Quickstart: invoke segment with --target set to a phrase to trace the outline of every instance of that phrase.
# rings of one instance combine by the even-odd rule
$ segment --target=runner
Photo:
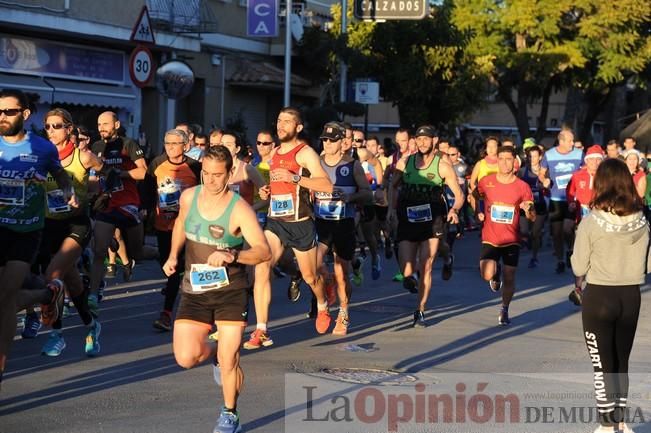
[[[594,177],[600,164],[604,158],[604,152],[599,145],[593,145],[588,150],[584,158],[585,166],[573,174],[567,189],[567,193],[568,209],[570,213],[575,213],[577,224],[590,213],[589,205],[593,198],[593,191]],[[581,305],[582,295],[582,289],[584,280],[584,276],[575,276],[575,288],[569,293],[569,300],[577,306]]]
[[[259,201],[254,204],[254,197],[259,194],[256,192],[265,185],[264,179],[256,169],[252,165],[241,160],[237,157],[241,150],[242,146],[238,134],[227,131],[222,134],[221,145],[225,146],[231,153],[233,160],[233,171],[229,179],[229,189],[238,194],[256,211],[269,206],[264,202]]]
[[[541,162],[543,155],[543,149],[539,146],[534,144],[526,148],[526,165],[519,170],[518,177],[528,184],[532,191],[534,203],[534,208],[536,212],[536,219],[532,222],[525,218],[520,218],[520,232],[522,238],[528,239],[532,255],[528,265],[530,269],[537,268],[539,263],[538,258],[538,253],[541,247],[542,241],[542,233],[545,222],[547,218],[548,209],[546,197],[546,191],[539,178],[541,167]]]
[[[148,202],[144,208],[151,209],[155,207],[155,217],[154,224],[159,252],[159,258],[160,266],[164,265],[170,253],[173,229],[179,210],[180,197],[183,191],[200,183],[201,164],[184,154],[183,150],[188,144],[188,137],[183,130],[173,129],[166,132],[164,139],[164,145],[165,153],[155,158],[148,167],[145,182]],[[171,331],[172,323],[172,313],[181,282],[181,273],[175,272],[168,276],[164,291],[165,295],[164,306],[159,316],[153,323],[154,328],[164,331]],[[184,264],[183,249],[178,256],[179,263],[178,268],[183,270]]]
[[[38,262],[45,269],[44,276],[46,281],[59,280],[63,281],[82,321],[88,330],[85,342],[85,353],[89,356],[96,356],[100,350],[99,337],[101,330],[101,324],[91,316],[87,301],[88,294],[77,266],[79,258],[91,239],[92,228],[89,216],[88,193],[88,178],[90,170],[100,171],[104,164],[91,152],[83,152],[76,148],[70,139],[73,122],[69,112],[59,107],[46,113],[44,128],[50,140],[56,147],[61,164],[70,177],[79,206],[74,209],[63,201],[64,194],[52,176],[48,176],[46,185],[47,203],[45,224]],[[42,354],[49,356],[59,356],[67,346],[62,334],[62,315],[52,325],[52,331],[42,349]],[[20,302],[32,305],[38,290],[21,291]],[[28,301],[24,296],[32,296]]]
[[[399,161],[391,183],[395,199],[390,210],[390,219],[398,221],[398,235],[401,269],[404,276],[403,287],[412,293],[418,293],[417,309],[414,313],[413,327],[426,327],[424,313],[431,286],[431,272],[440,241],[445,234],[445,222],[458,223],[458,211],[464,203],[464,197],[458,183],[457,177],[451,165],[442,159],[435,147],[439,135],[432,126],[426,125],[418,128],[416,132],[417,153]],[[448,212],[443,192],[443,184],[450,187],[454,194],[454,203]],[[420,282],[416,277],[416,271],[420,272]]]
[[[334,255],[334,272],[340,308],[333,331],[334,335],[346,335],[350,321],[348,307],[351,295],[351,289],[348,279],[350,271],[350,262],[354,256],[354,243],[350,241],[355,237],[355,204],[366,203],[372,199],[372,192],[360,163],[349,156],[341,154],[341,144],[345,134],[345,128],[337,122],[329,122],[324,127],[321,137],[324,148],[321,164],[335,187],[332,193],[316,192],[314,206],[318,244],[317,265],[322,279],[326,280],[328,275],[327,268],[324,263],[324,258],[330,247]],[[328,294],[329,303],[334,302],[334,294]]]
[[[88,301],[92,312],[97,317],[99,299],[98,298],[100,283],[104,277],[105,267],[103,263],[116,228],[120,229],[122,236],[126,236],[128,260],[124,266],[126,279],[130,278],[136,259],[141,258],[144,234],[142,220],[139,212],[140,200],[135,181],[144,179],[147,168],[142,150],[133,140],[117,135],[121,124],[114,112],[103,112],[98,118],[98,130],[102,139],[92,144],[92,150],[104,163],[104,184],[103,203],[95,205],[98,209],[94,231],[94,258],[91,276],[91,293]]]
[[[458,147],[448,145],[445,151],[456,175],[459,186],[464,196],[467,194],[467,182],[466,178],[468,167],[466,163],[460,159],[460,152]],[[456,239],[462,237],[464,232],[464,224],[468,220],[466,203],[464,204],[459,214],[459,220],[458,224],[453,225],[456,229],[452,230],[448,226],[447,237],[447,244],[449,245],[450,255],[453,256],[453,249]],[[449,203],[454,201],[454,193],[446,186],[446,198]],[[442,149],[440,145],[438,149]]]
[[[629,170],[633,178],[634,183],[638,194],[643,199],[646,192],[646,174],[641,165],[642,158],[640,152],[635,149],[629,149],[631,150],[626,150],[623,154],[624,159]]]
[[[532,192],[528,184],[517,178],[514,172],[516,153],[514,147],[502,146],[497,150],[498,162],[498,173],[485,176],[479,181],[476,191],[476,205],[475,210],[479,220],[483,221],[482,236],[482,249],[480,255],[480,273],[483,279],[489,282],[489,286],[494,293],[502,289],[502,304],[498,318],[498,325],[503,326],[510,325],[509,306],[515,292],[515,276],[518,264],[520,247],[519,228],[520,209],[524,210],[526,218],[533,222],[536,218]],[[483,199],[485,212],[478,206],[478,201]],[[501,267],[500,259],[503,265],[503,276]]]
[[[614,140],[609,140],[606,146],[606,157],[610,159],[613,158],[617,159],[621,159],[622,158],[621,151],[621,147],[617,140],[612,139]]]
[[[651,264],[649,253],[649,226],[641,211],[642,203],[636,192],[626,165],[616,159],[608,159],[599,166],[594,179],[594,197],[591,203],[591,211],[579,225],[576,238],[576,247],[571,258],[573,272],[578,276],[585,276],[587,284],[583,299],[582,312],[583,332],[594,374],[594,385],[597,411],[600,425],[594,432],[599,433],[613,432],[634,433],[625,423],[626,419],[629,384],[629,359],[635,336],[640,309],[640,287]]]
[[[312,217],[312,209],[309,199],[309,191],[332,193],[332,184],[327,174],[322,168],[318,154],[311,148],[297,141],[297,134],[304,128],[300,112],[292,107],[285,107],[280,111],[277,121],[277,130],[281,145],[276,150],[270,162],[270,183],[268,191],[261,191],[261,197],[268,198],[262,195],[270,192],[270,202],[268,219],[264,232],[272,252],[272,258],[257,265],[255,271],[254,296],[257,325],[248,342],[243,345],[247,349],[255,349],[273,344],[267,331],[268,313],[271,297],[271,270],[282,254],[285,248],[290,248],[294,251],[303,279],[311,288],[318,301],[318,315],[316,321],[317,332],[325,333],[329,327],[331,319],[328,313],[323,281],[317,273],[316,266],[317,253],[314,221]]]
[[[579,169],[583,161],[583,155],[581,150],[574,148],[574,133],[568,129],[562,129],[558,135],[558,145],[545,153],[541,165],[539,177],[544,187],[550,189],[549,217],[553,241],[554,251],[557,261],[556,274],[565,272],[566,264],[570,267],[570,259],[574,236],[574,215],[569,212],[566,197],[566,189],[573,173]],[[566,257],[564,255],[564,246],[568,249]]]
[[[0,239],[3,247],[0,256],[0,388],[7,357],[16,329],[17,295],[27,276],[38,251],[44,225],[46,196],[45,191],[45,183],[47,172],[51,174],[63,192],[63,202],[72,207],[78,207],[70,179],[61,166],[55,146],[51,142],[24,130],[24,123],[31,114],[27,97],[21,90],[3,89],[0,93],[0,165],[2,169],[0,181]],[[62,310],[64,287],[61,281],[56,280],[49,282],[47,287],[51,293],[50,303],[42,307],[42,317],[45,324],[50,324],[56,321]]]
[[[179,262],[182,251],[185,245],[185,262],[182,286],[183,291],[174,326],[173,349],[177,363],[184,368],[191,368],[215,356],[214,350],[206,340],[213,324],[219,328],[219,340],[216,359],[218,363],[224,401],[214,433],[232,433],[240,431],[237,400],[242,388],[244,376],[239,362],[242,333],[247,321],[248,287],[245,266],[257,264],[270,258],[270,250],[253,211],[249,205],[236,194],[230,191],[227,186],[233,163],[230,151],[223,146],[214,146],[207,151],[203,158],[201,174],[202,185],[187,189],[181,195],[179,213],[173,230],[170,255],[162,268],[169,277],[181,270]],[[244,241],[249,245],[249,249],[242,249]]]

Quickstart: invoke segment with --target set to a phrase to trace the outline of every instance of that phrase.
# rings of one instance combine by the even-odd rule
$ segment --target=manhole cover
[[[404,313],[413,312],[413,307],[394,305],[372,303],[374,304],[368,304],[358,305],[351,308],[354,310],[361,311],[365,311],[375,313],[399,313]]]
[[[382,385],[404,385],[413,383],[417,381],[416,377],[408,374],[385,370],[373,369],[347,368],[325,368],[315,375],[329,379],[352,383]]]

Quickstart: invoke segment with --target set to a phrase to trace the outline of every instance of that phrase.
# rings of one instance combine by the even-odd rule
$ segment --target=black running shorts
[[[480,254],[480,260],[494,260],[499,263],[500,259],[505,266],[517,267],[519,262],[519,255],[520,249],[519,245],[514,244],[500,247],[486,243],[482,243],[482,246]]]
[[[42,230],[38,230],[27,232],[19,232],[11,230],[5,227],[0,227],[0,243],[2,246],[0,253],[0,267],[4,267],[8,261],[18,261],[30,264],[34,263],[39,250],[42,234]]]
[[[334,253],[343,260],[349,261],[353,259],[355,251],[355,240],[356,232],[354,219],[350,218],[335,221],[316,218],[316,224],[317,236],[318,242],[325,245],[329,248],[333,248]]]
[[[316,246],[316,232],[314,220],[310,218],[299,222],[286,222],[275,219],[269,218],[266,223],[265,230],[275,234],[280,240],[282,245],[286,248],[292,248],[301,251],[308,251]]]
[[[247,288],[227,289],[222,290],[217,290],[205,293],[193,294],[183,291],[182,293],[175,320],[186,320],[205,324],[210,328],[215,321],[231,321],[240,322],[244,325],[247,323],[249,294]]]

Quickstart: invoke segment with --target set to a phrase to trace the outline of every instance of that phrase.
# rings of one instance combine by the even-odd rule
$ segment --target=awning
[[[133,92],[132,88],[112,85],[74,81],[49,78],[45,78],[44,81],[54,88],[53,102],[105,107],[112,107],[128,109],[130,111],[134,111],[134,104],[136,96]]]
[[[0,89],[5,88],[22,90],[22,92],[36,94],[40,96],[39,102],[47,104],[50,104],[53,92],[53,89],[43,81],[41,77],[26,75],[8,74],[0,73]]]

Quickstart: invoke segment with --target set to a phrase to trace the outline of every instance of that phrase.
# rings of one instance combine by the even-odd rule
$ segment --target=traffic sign
[[[139,16],[133,29],[130,40],[134,42],[142,43],[146,43],[155,45],[156,44],[152,26],[147,6],[143,6]]]
[[[129,68],[130,75],[133,82],[136,86],[141,88],[145,87],[151,78],[154,72],[154,64],[153,56],[149,49],[143,46],[138,46],[132,53],[130,57]]]
[[[355,0],[354,14],[356,18],[363,20],[416,20],[423,19],[426,15],[429,9],[427,0]]]
[[[379,83],[372,81],[355,81],[355,102],[363,104],[379,104]]]

